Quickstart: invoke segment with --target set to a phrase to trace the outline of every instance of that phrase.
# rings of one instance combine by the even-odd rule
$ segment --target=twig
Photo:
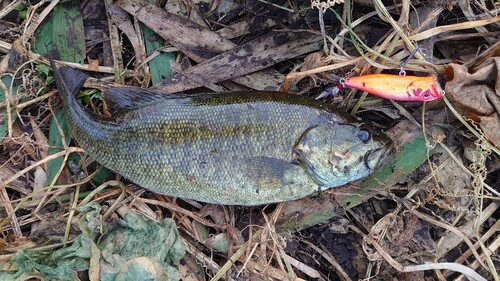
[[[50,91],[50,92],[38,97],[34,98],[22,103],[20,103],[14,106],[15,109],[19,111],[25,107],[29,106],[30,105],[35,104],[44,100],[48,98],[52,97],[56,95],[57,91]],[[0,106],[1,107],[3,103],[1,103]]]
[[[112,67],[99,66],[98,68],[92,67],[88,64],[84,64],[58,61],[56,60],[57,63],[74,68],[87,71],[91,71],[111,74],[115,75],[115,69]],[[42,63],[46,65],[50,65],[49,61],[45,58],[38,54],[29,51],[28,54],[31,60],[33,60],[36,62]],[[13,44],[0,40],[0,52],[6,53],[10,52]],[[134,77],[134,70],[125,70],[123,74],[126,77]]]
[[[218,224],[212,223],[194,214],[194,213],[179,206],[171,203],[155,200],[144,198],[140,198],[143,202],[151,204],[154,204],[168,209],[171,211],[179,212],[180,213],[188,216],[201,223],[202,224],[219,229],[225,229],[226,227]]]
[[[181,236],[181,239],[186,247],[187,252],[189,253],[199,261],[203,266],[214,272],[216,272],[220,271],[221,267],[211,258],[206,256],[194,246],[192,245],[191,245],[190,241]]]

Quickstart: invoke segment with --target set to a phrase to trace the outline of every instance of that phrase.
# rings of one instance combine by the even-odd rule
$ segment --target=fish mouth
[[[389,150],[389,146],[382,146],[381,148],[375,149],[370,151],[365,154],[364,159],[365,164],[369,169],[373,171],[374,170],[381,165],[383,161],[386,157]]]

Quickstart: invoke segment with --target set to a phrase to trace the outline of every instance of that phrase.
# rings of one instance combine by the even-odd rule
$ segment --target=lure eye
[[[423,99],[425,100],[429,100],[430,98],[430,93],[426,92],[425,94],[424,92]]]
[[[366,131],[362,131],[358,132],[358,138],[361,142],[366,143],[370,140],[370,133]]]

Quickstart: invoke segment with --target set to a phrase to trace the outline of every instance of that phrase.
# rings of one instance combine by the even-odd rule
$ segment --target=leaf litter
[[[111,281],[138,271],[160,281],[168,273],[185,280],[204,280],[205,273],[213,279],[287,279],[354,280],[362,278],[389,279],[453,279],[498,280],[499,221],[498,217],[500,128],[499,106],[499,48],[500,20],[498,7],[489,2],[424,2],[402,1],[400,5],[387,6],[380,1],[279,1],[272,2],[208,1],[170,1],[164,6],[151,2],[121,0],[117,2],[88,0],[27,4],[21,1],[0,4],[0,80],[0,131],[2,138],[0,172],[0,224],[2,228],[0,243],[0,275],[12,278],[69,279],[79,275],[92,280],[102,279],[106,271]],[[220,206],[150,194],[109,172],[98,181],[95,176],[100,172],[74,143],[63,143],[69,134],[53,120],[59,104],[49,78],[36,67],[48,64],[47,55],[55,55],[68,65],[100,73],[96,79],[87,79],[86,86],[101,89],[123,83],[175,92],[179,91],[286,90],[313,98],[345,77],[381,72],[398,74],[400,65],[418,46],[420,51],[404,67],[411,75],[438,75],[446,92],[444,99],[428,103],[391,102],[346,89],[344,93],[325,100],[372,123],[389,134],[395,143],[394,155],[385,166],[364,181],[324,192],[317,197],[253,208]],[[166,217],[177,247],[186,246],[187,255],[180,250],[167,266],[158,254],[166,255],[176,247],[160,250],[155,243]],[[118,254],[105,253],[99,244],[107,249],[121,248],[110,229],[122,238],[132,229],[131,243]],[[89,104],[95,111],[106,104],[96,99]],[[72,13],[72,25],[57,24],[67,19],[64,13]],[[53,159],[63,159],[55,168],[48,167]],[[73,28],[73,37],[57,34],[69,34],[67,28]],[[82,206],[93,206],[91,211],[83,211]]]

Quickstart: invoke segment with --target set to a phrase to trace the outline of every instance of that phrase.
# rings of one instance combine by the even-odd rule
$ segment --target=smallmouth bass
[[[328,105],[300,96],[275,92],[254,92],[187,94],[167,94],[136,87],[119,87],[109,89],[102,94],[116,110],[112,118],[100,116],[81,107],[75,98],[87,77],[86,73],[67,67],[59,68],[52,62],[55,78],[63,103],[63,108],[72,136],[84,150],[98,162],[144,188],[156,193],[211,203],[234,205],[255,205],[294,200],[368,176],[384,157],[389,141],[382,133],[373,131],[357,119],[342,114]]]

